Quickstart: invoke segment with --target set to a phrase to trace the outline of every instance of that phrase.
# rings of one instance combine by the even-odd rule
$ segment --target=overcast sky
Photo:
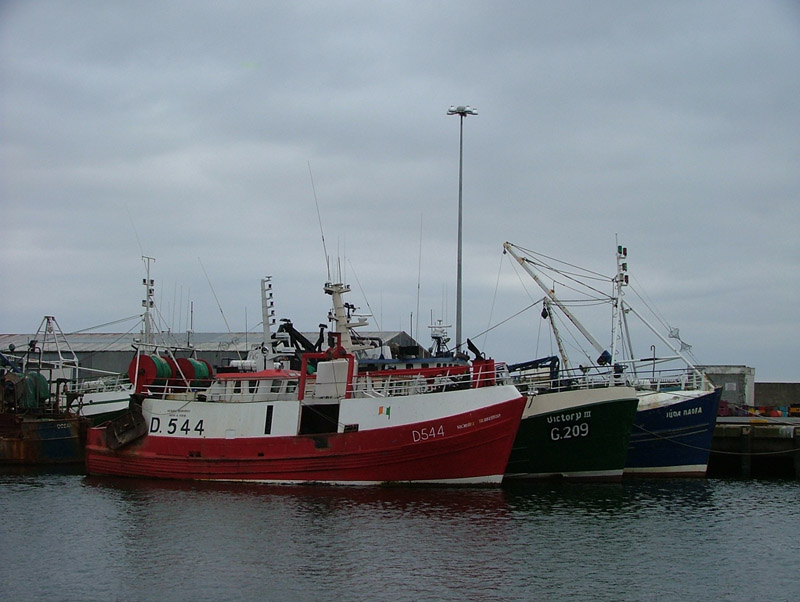
[[[196,332],[252,330],[260,320],[259,279],[273,276],[277,316],[290,318],[301,330],[312,331],[327,318],[326,249],[332,273],[353,285],[349,301],[375,314],[376,329],[412,331],[427,346],[430,317],[455,323],[459,118],[446,115],[449,105],[470,104],[480,113],[464,121],[463,194],[464,337],[474,338],[487,354],[512,363],[551,353],[537,309],[504,321],[541,297],[501,254],[504,240],[613,276],[616,235],[629,251],[629,272],[703,364],[748,365],[760,381],[800,381],[800,5],[794,0],[679,2],[474,2],[261,2],[60,2],[3,0],[0,4],[0,257],[0,333],[34,332],[45,314],[53,314],[67,333],[112,322],[141,312],[143,255],[151,256],[162,325],[184,331],[190,318]],[[610,319],[592,327],[603,342],[610,340]],[[120,324],[102,329],[122,333],[132,325]]]

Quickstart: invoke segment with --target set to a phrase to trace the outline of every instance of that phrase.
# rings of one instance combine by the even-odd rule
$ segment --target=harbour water
[[[89,478],[77,470],[4,470],[0,474],[0,600],[140,601],[149,600],[577,600],[796,600],[800,598],[800,482],[796,480],[634,480],[616,484],[573,484],[560,482],[506,486],[499,489],[413,489],[206,484]]]

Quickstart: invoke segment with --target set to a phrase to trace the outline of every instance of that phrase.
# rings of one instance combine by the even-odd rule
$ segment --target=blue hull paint
[[[85,419],[72,416],[66,416],[59,418],[35,418],[12,414],[0,414],[0,465],[41,465],[75,463],[83,462],[86,431],[88,423]]]
[[[661,407],[639,410],[634,421],[625,466],[625,475],[654,476],[704,476],[707,468],[721,391],[717,389],[704,395],[683,400]]]

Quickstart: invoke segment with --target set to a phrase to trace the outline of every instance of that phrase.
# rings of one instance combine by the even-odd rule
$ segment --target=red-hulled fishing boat
[[[89,431],[86,452],[88,474],[175,479],[348,484],[389,484],[396,483],[485,485],[501,482],[526,401],[515,387],[496,383],[493,360],[477,359],[472,365],[359,372],[357,356],[337,331],[327,351],[302,353],[300,370],[291,369],[289,362],[271,358],[258,371],[219,373],[207,382],[189,379],[178,366],[179,375],[172,374],[173,366],[165,360],[141,355],[132,371],[137,389],[130,414]],[[341,294],[349,290],[345,285],[328,283],[324,290],[333,297],[334,315],[345,315]]]

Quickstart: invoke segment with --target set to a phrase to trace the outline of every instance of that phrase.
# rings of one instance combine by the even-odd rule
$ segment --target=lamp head
[[[446,114],[451,115],[460,115],[461,117],[465,117],[468,115],[478,115],[477,110],[473,108],[468,105],[464,106],[462,104],[458,106],[451,106]]]

